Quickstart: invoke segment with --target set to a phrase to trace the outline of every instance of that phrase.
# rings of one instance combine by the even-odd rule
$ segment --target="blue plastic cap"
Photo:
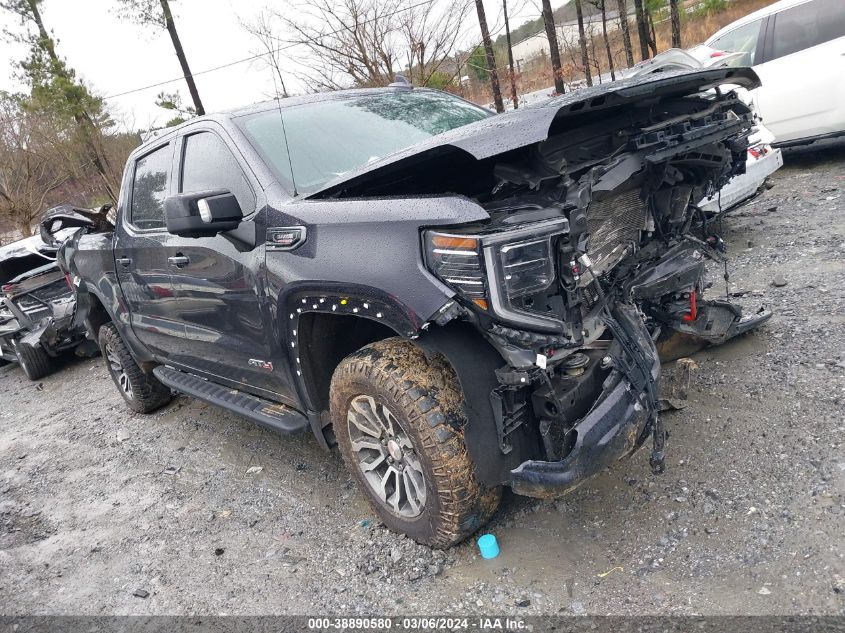
[[[496,537],[492,534],[487,533],[478,538],[478,545],[482,558],[487,559],[492,559],[498,556],[500,552]]]

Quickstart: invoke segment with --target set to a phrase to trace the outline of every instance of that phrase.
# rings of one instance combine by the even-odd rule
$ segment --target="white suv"
[[[704,46],[715,50],[709,54],[716,55],[721,51],[745,53],[730,65],[751,65],[758,74],[763,85],[755,91],[754,99],[756,108],[767,128],[774,134],[778,145],[791,145],[845,134],[845,0],[783,0],[750,14],[720,30],[705,42]],[[701,54],[703,47],[693,53]]]

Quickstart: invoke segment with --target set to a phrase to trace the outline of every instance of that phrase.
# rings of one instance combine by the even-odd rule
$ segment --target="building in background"
[[[549,46],[545,31],[541,30],[535,34],[521,40],[513,45],[512,50],[518,73],[526,63],[539,57],[548,56]],[[571,20],[556,25],[557,30],[558,42],[562,52],[577,49],[579,34],[577,20]],[[584,15],[584,24],[586,37],[599,36],[602,32],[601,13],[592,15]],[[607,10],[607,33],[615,32],[620,29],[619,12]],[[629,21],[633,20],[635,15],[633,3],[629,3]]]

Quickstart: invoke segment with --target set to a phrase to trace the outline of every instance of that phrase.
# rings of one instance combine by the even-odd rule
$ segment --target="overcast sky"
[[[116,0],[43,0],[42,18],[58,40],[58,51],[99,95],[110,96],[181,76],[181,71],[166,31],[137,25],[118,18],[114,12]],[[260,46],[241,26],[241,21],[249,21],[268,6],[282,6],[272,0],[180,0],[172,3],[179,34],[193,72],[198,73],[261,52]],[[275,93],[269,69],[258,60],[196,76],[198,89],[206,110],[211,112],[249,104],[271,97]],[[185,103],[191,102],[183,79],[173,83],[110,99],[108,103],[132,130],[162,123],[172,116],[153,105],[159,91],[179,90]],[[16,63],[25,57],[26,48],[0,40],[0,89],[14,91],[22,89],[14,77]],[[540,15],[539,0],[510,0],[511,29]],[[494,36],[503,31],[500,0],[484,0],[488,21]],[[464,38],[467,45],[481,39],[473,8],[466,23]],[[16,18],[0,10],[0,27],[19,31]]]

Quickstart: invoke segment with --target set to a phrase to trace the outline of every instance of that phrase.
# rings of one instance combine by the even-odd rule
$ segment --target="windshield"
[[[274,109],[243,117],[236,121],[264,160],[286,185],[295,182],[298,193],[311,193],[328,182],[355,168],[400,150],[437,134],[493,116],[490,112],[451,95],[431,91],[409,90],[351,95],[294,107]],[[289,160],[282,125],[282,117],[290,154]]]

